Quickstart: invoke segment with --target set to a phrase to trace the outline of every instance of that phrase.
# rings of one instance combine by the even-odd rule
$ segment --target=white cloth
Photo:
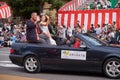
[[[0,26],[0,31],[1,33],[2,29]]]
[[[48,26],[41,26],[42,31],[46,33],[47,32],[49,31]]]
[[[107,5],[103,5],[103,8],[106,9],[107,9]]]
[[[102,28],[102,31],[106,32],[107,34],[108,30],[107,26],[106,26]]]
[[[84,26],[81,31],[81,33],[87,33],[87,31]]]
[[[67,29],[67,34],[68,36],[72,36],[72,29],[70,28]]]
[[[108,35],[109,37],[114,38],[115,38],[115,36],[114,32],[110,32]]]
[[[59,38],[63,38],[66,39],[66,28],[61,28],[63,29],[59,29]]]
[[[47,24],[46,26],[41,26],[41,24],[46,24],[46,22],[40,22],[40,27],[43,32],[48,33],[49,31]]]
[[[56,45],[56,41],[52,38],[49,38],[50,44],[52,45]]]
[[[110,1],[106,1],[107,6],[111,6],[111,2]]]
[[[96,34],[100,34],[102,30],[100,29],[102,28],[97,28],[96,29],[95,28]]]

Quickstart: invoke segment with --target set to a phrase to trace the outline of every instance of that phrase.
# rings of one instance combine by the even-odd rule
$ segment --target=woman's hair
[[[46,17],[45,21],[46,23],[48,19],[46,15],[45,14],[45,19]]]
[[[45,22],[47,22],[47,20],[48,20],[46,15],[41,15],[43,16],[41,18],[44,16],[45,16]]]

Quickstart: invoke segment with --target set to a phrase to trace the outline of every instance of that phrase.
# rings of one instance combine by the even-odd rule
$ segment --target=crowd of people
[[[113,22],[113,24],[103,24],[101,27],[98,23],[98,27],[97,25],[96,29],[92,23],[91,28],[89,32],[91,33],[95,33],[96,37],[100,39],[105,42],[109,43],[110,44],[120,44],[120,29],[117,29],[117,27],[116,22]]]
[[[71,35],[75,34],[88,33],[89,33],[94,36],[100,39],[100,40],[109,44],[116,44],[116,45],[120,44],[120,29],[117,29],[117,27],[116,22],[113,22],[113,24],[103,24],[102,26],[98,24],[97,26],[94,26],[94,24],[91,24],[90,30],[86,31],[88,30],[85,30],[85,28],[84,23],[81,27],[79,24],[79,20],[78,22],[74,28],[73,29],[69,27],[68,28],[64,26],[59,26],[57,30],[59,30],[57,32],[59,37],[63,40],[61,41],[64,41],[68,38],[72,39],[70,38],[74,37]]]
[[[95,1],[91,4],[86,3],[88,4],[86,4],[84,9],[86,10],[95,9],[106,9],[113,8],[112,5],[112,4],[111,0],[93,0]],[[113,7],[117,8],[120,8],[120,0],[118,0],[118,3]]]
[[[24,42],[26,39],[26,34],[25,36],[26,30],[25,22],[20,21],[18,24],[16,24],[12,22],[10,23],[11,22],[6,22],[2,25],[0,25],[0,47],[6,46],[5,47],[9,46],[13,43],[18,42]]]
[[[117,27],[116,22],[113,22],[113,24],[103,24],[102,26],[98,24],[97,26],[94,26],[94,24],[91,24],[90,30],[87,31],[85,28],[84,23],[83,25],[79,25],[79,21],[77,21],[77,23],[74,28],[69,27],[64,25],[59,25],[54,28],[52,26],[50,23],[50,19],[49,16],[45,15],[39,16],[35,12],[31,14],[31,16],[30,20],[23,22],[21,21],[17,24],[10,22],[12,23],[4,23],[4,25],[2,26],[0,26],[0,47],[6,46],[11,46],[12,43],[19,42],[36,43],[41,43],[55,45],[61,45],[65,44],[69,45],[75,42],[73,41],[75,40],[73,34],[88,33],[89,33],[105,42],[109,43],[110,44],[120,44],[120,29],[117,29]]]

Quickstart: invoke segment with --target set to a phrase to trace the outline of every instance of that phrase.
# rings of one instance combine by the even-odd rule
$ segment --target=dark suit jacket
[[[27,23],[26,33],[26,37],[27,41],[34,42],[38,41],[37,40],[37,34],[39,33],[36,33],[36,26],[33,21],[32,23],[32,20],[29,20]],[[38,27],[40,33],[42,33],[42,30]]]

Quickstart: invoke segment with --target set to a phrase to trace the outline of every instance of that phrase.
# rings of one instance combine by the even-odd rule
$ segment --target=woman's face
[[[41,21],[45,22],[46,20],[46,16],[42,16]]]

